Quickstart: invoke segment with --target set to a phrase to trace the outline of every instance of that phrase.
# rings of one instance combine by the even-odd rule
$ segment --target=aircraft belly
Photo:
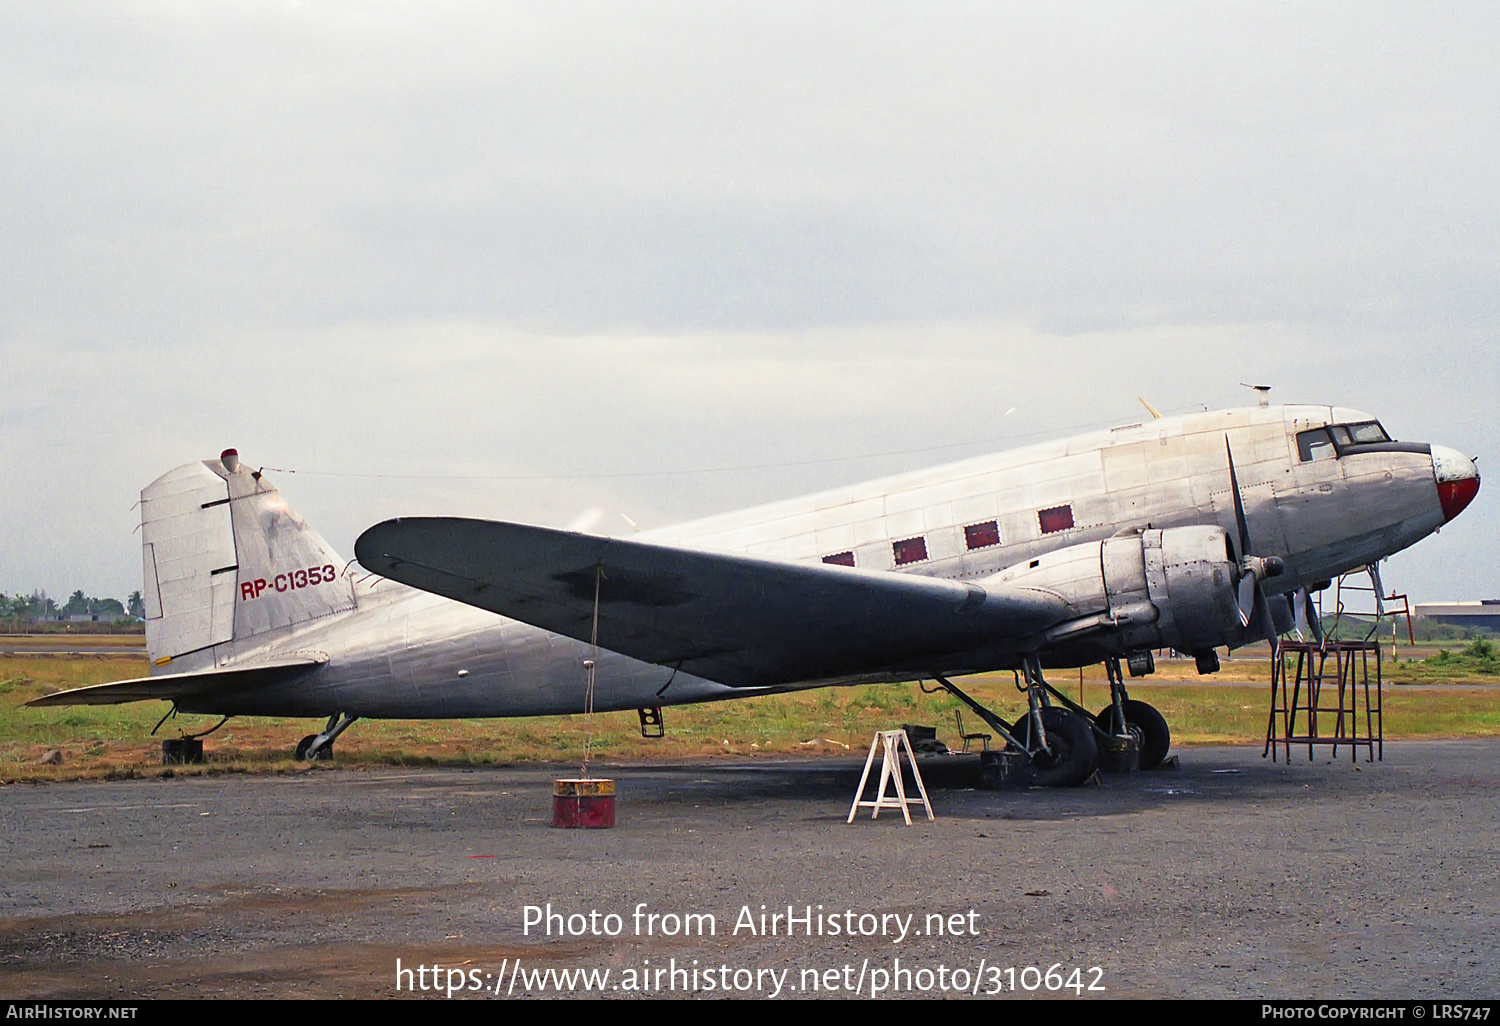
[[[586,676],[583,661],[590,655],[589,645],[517,623],[506,624],[502,638],[476,638],[458,646],[427,646],[409,651],[396,678],[399,687],[361,683],[345,689],[343,708],[368,716],[439,718],[520,716],[577,713],[585,707]],[[674,678],[672,670],[602,650],[598,653],[594,708],[600,712],[726,697],[735,690],[680,673]]]
[[[379,661],[356,661],[340,674],[337,659],[329,670],[338,672],[340,709],[363,716],[424,718],[493,717],[575,713],[584,707],[585,676],[583,662],[591,652],[587,644],[471,607],[441,601],[409,611],[399,645],[388,649]],[[659,666],[600,650],[596,672],[595,709],[602,711],[701,700],[733,694],[733,689]],[[457,628],[456,619],[469,629]]]
[[[1288,562],[1287,581],[1306,583],[1327,579],[1376,562],[1404,549],[1427,536],[1441,521],[1441,516],[1434,518],[1417,518],[1379,528],[1356,535],[1347,535],[1314,547],[1299,551]]]

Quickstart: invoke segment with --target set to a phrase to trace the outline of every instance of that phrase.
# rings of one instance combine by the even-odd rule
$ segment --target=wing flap
[[[107,705],[154,699],[177,700],[290,682],[311,671],[326,661],[326,657],[306,656],[244,666],[227,667],[187,673],[162,675],[118,681],[72,689],[34,699],[25,704],[29,707],[50,707],[76,705]]]
[[[1010,643],[1058,620],[1056,604],[1046,596],[998,599],[975,585],[924,577],[707,552],[510,523],[452,518],[401,518],[371,527],[356,542],[356,556],[364,568],[403,583],[582,641],[589,641],[597,584],[600,647],[734,686],[760,686],[857,676],[905,666],[920,667],[931,657],[980,645]]]

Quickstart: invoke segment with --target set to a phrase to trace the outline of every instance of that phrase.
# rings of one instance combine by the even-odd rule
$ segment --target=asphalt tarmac
[[[513,997],[601,992],[610,996],[897,996],[1475,999],[1500,997],[1499,741],[1388,743],[1383,762],[1264,759],[1258,747],[1183,750],[1179,769],[1116,776],[1075,790],[968,790],[962,760],[926,764],[937,821],[904,826],[898,812],[845,823],[862,759],[769,760],[604,767],[618,782],[617,827],[605,831],[550,829],[552,768],[382,771],[313,770],[282,776],[228,776],[0,787],[0,998],[277,997]]]

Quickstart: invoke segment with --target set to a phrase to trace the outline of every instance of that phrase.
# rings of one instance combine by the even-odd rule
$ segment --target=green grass
[[[1400,668],[1391,675],[1398,683],[1450,682],[1473,679],[1499,683],[1493,679],[1500,675],[1500,646],[1488,639],[1476,639],[1458,651],[1441,650],[1425,659],[1397,664]]]
[[[338,762],[343,766],[472,765],[578,761],[588,737],[594,757],[616,761],[793,754],[840,755],[864,753],[874,732],[907,722],[937,726],[939,739],[958,747],[954,715],[961,703],[946,694],[925,694],[910,684],[825,689],[665,709],[666,738],[642,739],[634,712],[492,720],[375,720],[356,723],[337,742]],[[169,721],[155,739],[148,734],[168,706],[155,702],[29,710],[23,702],[62,689],[146,674],[141,657],[0,657],[0,781],[159,774],[160,738],[209,728],[216,718],[190,715]],[[1266,682],[1201,683],[1196,677],[1169,681],[1179,668],[1167,666],[1158,677],[1129,683],[1132,696],[1158,707],[1171,725],[1174,744],[1259,743],[1264,739],[1270,695]],[[1384,693],[1387,739],[1500,736],[1500,687],[1462,686],[1466,676],[1443,677],[1430,659],[1426,664],[1386,664],[1388,685],[1394,673],[1411,682],[1446,683],[1444,688],[1387,686]],[[322,725],[309,719],[239,717],[205,740],[209,764],[175,772],[293,772],[307,769],[290,758],[296,741]],[[1006,672],[963,679],[961,687],[1011,720],[1023,712],[1025,701]],[[1082,705],[1096,711],[1108,702],[1108,684],[1087,670]],[[1238,659],[1226,675],[1264,679],[1267,664]],[[1076,669],[1052,674],[1059,689],[1077,701],[1080,691]],[[41,766],[41,755],[55,747],[63,753],[61,767]],[[970,730],[986,729],[965,709],[965,725]]]

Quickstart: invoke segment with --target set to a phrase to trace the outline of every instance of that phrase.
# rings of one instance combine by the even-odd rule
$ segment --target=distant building
[[[1416,619],[1462,627],[1500,631],[1500,599],[1484,599],[1486,600],[1431,603],[1418,603],[1413,606],[1412,613]]]

